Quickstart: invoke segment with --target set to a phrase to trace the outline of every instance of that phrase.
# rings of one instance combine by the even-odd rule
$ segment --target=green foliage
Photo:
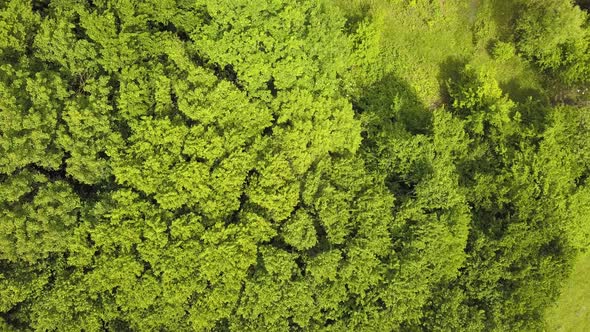
[[[492,55],[496,60],[501,61],[505,61],[509,60],[513,57],[515,56],[515,52],[516,52],[514,45],[511,43],[499,41],[494,44],[492,52]]]
[[[314,247],[317,242],[316,231],[312,217],[303,210],[297,210],[294,216],[287,221],[283,228],[282,232],[285,242],[299,250],[305,250]]]
[[[587,15],[566,1],[523,1],[514,30],[492,28],[493,2],[481,7],[459,1],[298,1],[70,0],[39,1],[12,0],[0,2],[0,209],[0,331],[398,331],[439,330],[496,331],[541,329],[544,310],[556,297],[577,252],[587,247],[590,236],[590,136],[585,105],[551,105],[542,87],[585,82],[588,38]],[[517,79],[535,68],[552,72],[551,80],[537,72],[527,83]],[[521,74],[504,73],[518,66]],[[530,93],[531,85],[543,91]]]
[[[571,243],[579,249],[586,249],[590,244],[588,235],[590,231],[589,215],[587,211],[589,205],[588,186],[588,170],[590,163],[590,152],[588,120],[588,109],[567,107],[562,107],[554,110],[550,115],[551,125],[544,134],[544,143],[541,147],[538,159],[539,168],[546,180],[540,183],[542,190],[552,195],[547,203],[554,206],[554,213],[561,221],[560,226],[565,230]]]
[[[588,82],[590,70],[590,60],[589,56],[590,38],[587,24],[588,20],[587,14],[578,7],[573,5],[571,0],[533,0],[524,2],[523,9],[516,23],[517,45],[520,52],[537,63],[541,68],[551,70],[567,83]]]
[[[467,199],[471,208],[471,230],[466,249],[468,258],[460,275],[451,284],[463,292],[436,291],[433,317],[444,308],[454,308],[450,323],[456,325],[471,316],[470,328],[477,330],[534,330],[542,328],[544,308],[556,298],[560,283],[569,271],[575,238],[563,232],[569,227],[568,218],[586,218],[581,214],[575,217],[562,215],[558,206],[571,199],[582,205],[571,189],[566,191],[549,183],[564,185],[576,178],[549,171],[552,167],[544,151],[552,146],[566,147],[570,144],[553,143],[552,133],[562,125],[558,121],[550,122],[545,133],[526,120],[526,109],[507,99],[489,75],[475,73],[467,67],[456,83],[449,85],[449,93],[453,99],[454,110],[465,122],[466,132],[471,140],[470,153],[459,163],[462,179],[467,191]],[[427,327],[441,328],[440,322],[427,320]],[[587,134],[581,131],[576,139],[587,139]],[[561,160],[553,154],[550,158],[554,161]],[[582,212],[572,209],[573,215]],[[567,165],[564,169],[576,169]]]

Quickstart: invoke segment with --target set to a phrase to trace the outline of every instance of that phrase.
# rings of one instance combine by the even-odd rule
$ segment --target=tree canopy
[[[392,12],[416,10],[422,25],[433,28],[464,9],[459,1],[358,1],[346,4],[336,0],[187,1],[183,0],[9,0],[0,2],[0,186],[0,330],[13,331],[456,331],[542,330],[544,310],[555,300],[577,254],[590,246],[590,109],[585,94],[590,74],[588,13],[567,0],[519,0],[512,26],[490,44],[488,62],[451,53],[432,78],[438,82],[438,100],[430,105],[405,77],[403,38],[389,34]],[[498,73],[505,66],[525,66],[540,90],[513,89],[520,81],[505,81]],[[428,43],[427,31],[414,31],[421,42]],[[415,51],[428,58],[431,49]]]

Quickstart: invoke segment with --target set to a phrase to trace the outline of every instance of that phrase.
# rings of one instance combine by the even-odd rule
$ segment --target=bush
[[[515,56],[516,49],[512,43],[508,42],[497,41],[494,45],[492,49],[492,57],[497,60],[503,62],[509,60],[513,57]]]
[[[590,71],[590,37],[587,25],[588,15],[569,0],[532,0],[525,3],[516,22],[517,49],[525,56],[532,60],[541,68],[549,71],[567,83],[587,82]]]

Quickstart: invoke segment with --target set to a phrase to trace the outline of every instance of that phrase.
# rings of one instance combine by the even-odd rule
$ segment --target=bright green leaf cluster
[[[376,15],[361,1],[351,15],[339,1],[283,0],[235,1],[133,0],[8,0],[0,4],[0,331],[386,331],[443,330],[496,331],[541,329],[543,310],[553,301],[576,253],[588,247],[590,234],[590,133],[587,107],[551,105],[540,100],[512,98],[494,67],[461,63],[440,78],[441,98],[437,104],[425,106],[408,83],[396,75],[385,47],[388,15]],[[530,59],[540,68],[564,72],[563,84],[583,83],[587,61],[587,14],[565,2],[532,0],[518,12],[515,43],[497,42],[492,54],[499,64]],[[398,4],[409,10],[430,8],[423,18],[430,28],[446,13],[426,0]],[[559,16],[554,23],[546,12],[555,9]]]

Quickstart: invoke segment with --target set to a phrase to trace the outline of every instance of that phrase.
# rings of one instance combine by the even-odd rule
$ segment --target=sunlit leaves
[[[505,94],[493,71],[467,66],[442,85],[446,91],[441,107],[425,108],[402,81],[385,72],[380,46],[383,26],[368,15],[351,28],[330,1],[198,1],[64,0],[28,2],[11,0],[0,5],[0,330],[31,330],[196,331],[337,331],[481,329],[526,330],[537,326],[541,310],[550,302],[575,250],[588,244],[588,133],[585,113],[574,108],[537,109],[538,103],[517,104]]]

